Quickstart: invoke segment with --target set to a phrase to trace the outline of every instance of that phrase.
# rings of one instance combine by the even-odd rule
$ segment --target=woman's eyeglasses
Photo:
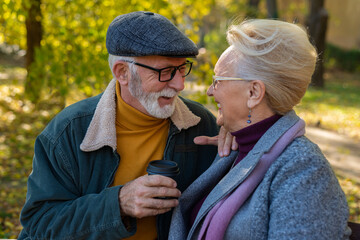
[[[216,87],[219,81],[226,80],[244,81],[252,81],[250,80],[245,79],[241,78],[231,77],[213,76],[213,80],[212,85],[215,90],[216,88]]]

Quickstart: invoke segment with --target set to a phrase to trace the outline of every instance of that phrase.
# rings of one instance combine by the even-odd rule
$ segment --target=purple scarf
[[[272,163],[283,151],[289,143],[290,143],[296,138],[305,134],[305,123],[301,118],[297,123],[281,136],[277,142],[272,147],[269,152],[265,153],[261,158],[256,166],[251,173],[232,193],[225,197],[213,207],[207,215],[201,228],[198,239],[217,240],[223,239],[226,229],[232,218],[254,190],[262,180],[265,174]]]

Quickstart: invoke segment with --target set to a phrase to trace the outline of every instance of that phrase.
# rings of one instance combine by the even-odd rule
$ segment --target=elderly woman
[[[212,85],[208,88],[208,95],[213,97],[219,109],[217,123],[233,134],[239,146],[238,151],[234,151],[227,157],[217,157],[212,166],[191,185],[182,195],[173,215],[169,239],[334,239],[347,239],[352,231],[347,227],[348,209],[345,196],[328,162],[317,146],[304,136],[304,121],[299,118],[292,109],[303,97],[310,82],[315,66],[317,56],[316,51],[309,41],[306,32],[297,25],[276,20],[249,20],[230,27],[226,36],[231,46],[222,54],[215,67],[215,74]]]

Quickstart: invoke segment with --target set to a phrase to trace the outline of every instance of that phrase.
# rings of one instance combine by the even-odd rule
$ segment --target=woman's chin
[[[221,126],[225,125],[224,124],[222,117],[218,117],[216,121],[217,125]]]

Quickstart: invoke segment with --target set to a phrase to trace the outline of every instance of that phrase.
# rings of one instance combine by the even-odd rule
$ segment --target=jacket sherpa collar
[[[115,101],[116,93],[116,79],[113,79],[108,86],[101,97],[97,106],[92,120],[91,121],[85,136],[79,148],[83,151],[88,152],[96,150],[106,145],[112,147],[115,152],[116,148],[116,129],[115,125],[116,115],[116,99]],[[175,126],[180,130],[189,128],[198,124],[201,119],[189,110],[189,109],[178,96],[175,100],[175,109],[173,114],[170,119]]]

